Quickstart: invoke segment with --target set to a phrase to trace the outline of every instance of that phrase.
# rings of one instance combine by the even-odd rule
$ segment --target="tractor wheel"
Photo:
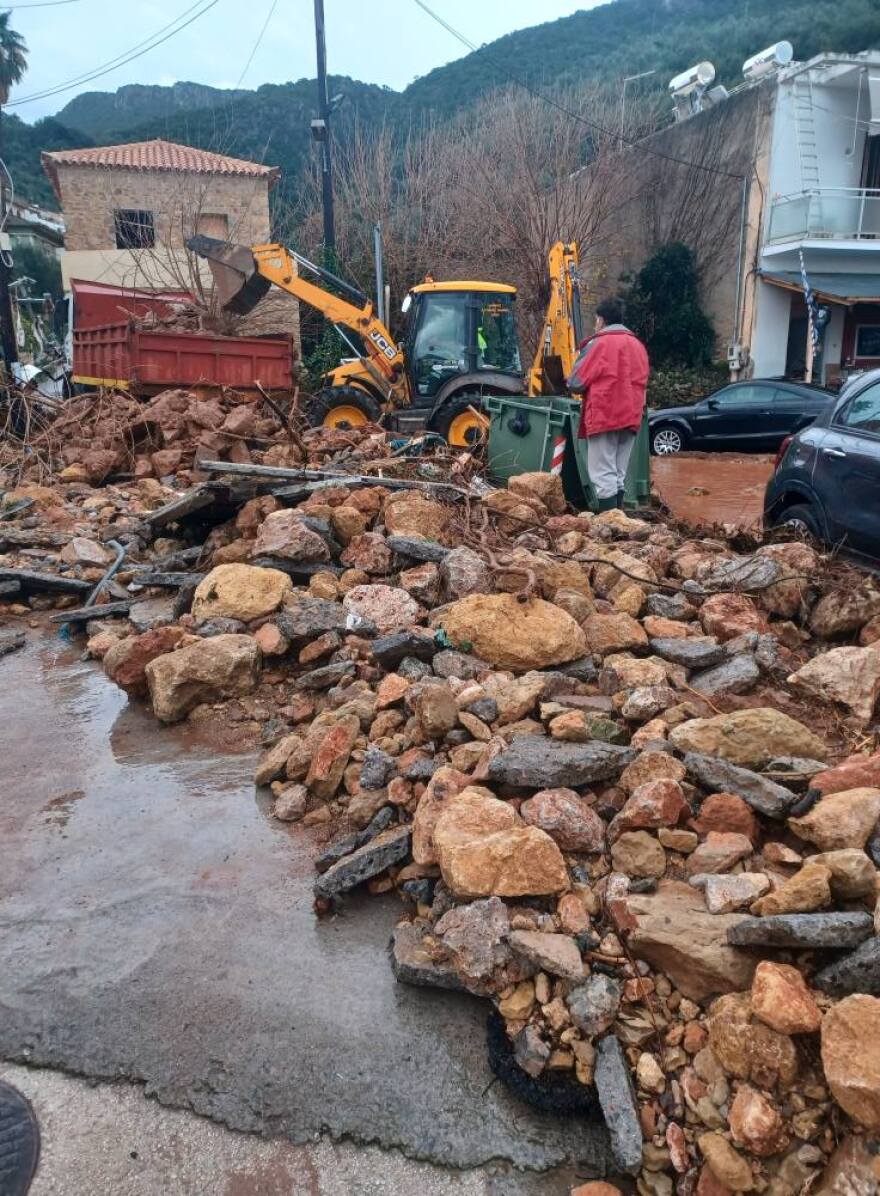
[[[377,423],[382,417],[382,407],[371,395],[357,387],[347,386],[329,388],[318,393],[308,406],[308,415],[311,425],[315,427],[321,426],[346,430],[370,423]]]
[[[484,409],[482,396],[478,394],[459,394],[443,405],[432,421],[432,429],[445,438],[450,447],[467,449],[474,448],[484,440],[489,426],[489,419]]]

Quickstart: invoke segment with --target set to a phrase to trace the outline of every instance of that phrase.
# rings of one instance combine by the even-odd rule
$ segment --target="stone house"
[[[193,292],[209,288],[208,268],[185,251],[184,240],[195,232],[248,245],[263,243],[271,238],[269,194],[280,176],[280,169],[160,139],[119,145],[43,152],[42,164],[63,210],[66,232],[61,266],[66,291],[72,279],[136,289],[181,289]],[[298,307],[294,299],[279,292],[269,304],[277,330],[290,332],[298,341]],[[253,331],[276,331],[275,327],[265,326]]]

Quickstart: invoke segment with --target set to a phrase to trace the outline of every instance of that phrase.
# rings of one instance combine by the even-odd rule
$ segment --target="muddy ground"
[[[670,510],[675,517],[693,526],[732,525],[740,529],[758,528],[762,516],[764,491],[773,469],[774,455],[722,453],[685,452],[677,455],[651,458],[652,491]]]
[[[109,684],[97,664],[80,662],[79,650],[50,631],[31,632],[28,648],[3,661],[6,786],[13,797],[0,816],[5,861],[0,880],[0,1057],[98,1079],[135,1081],[162,1103],[201,1114],[234,1128],[306,1142],[321,1134],[397,1148],[412,1158],[463,1168],[492,1163],[483,1174],[486,1193],[565,1191],[574,1177],[604,1173],[608,1163],[604,1127],[544,1118],[513,1101],[493,1080],[485,1059],[485,1003],[463,995],[414,989],[396,985],[384,949],[401,906],[396,898],[351,898],[338,918],[317,921],[312,909],[314,831],[273,821],[252,787],[254,754],[224,755],[192,738],[189,725],[158,730],[152,715]],[[549,1190],[537,1176],[514,1177],[509,1166],[544,1169],[572,1163]],[[423,1192],[424,1181],[415,1176],[401,1192]]]

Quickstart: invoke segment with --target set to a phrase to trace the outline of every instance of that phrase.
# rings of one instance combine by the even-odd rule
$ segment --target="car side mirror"
[[[706,405],[709,409],[713,410],[717,410],[720,406],[720,401],[717,399],[706,399]]]

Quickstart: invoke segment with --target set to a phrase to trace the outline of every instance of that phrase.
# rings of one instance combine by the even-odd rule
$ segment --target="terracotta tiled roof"
[[[91,166],[105,168],[120,168],[148,171],[168,171],[237,176],[266,177],[271,187],[280,175],[280,169],[160,139],[110,146],[43,152],[41,156],[43,167],[60,199],[57,172],[57,165]]]

